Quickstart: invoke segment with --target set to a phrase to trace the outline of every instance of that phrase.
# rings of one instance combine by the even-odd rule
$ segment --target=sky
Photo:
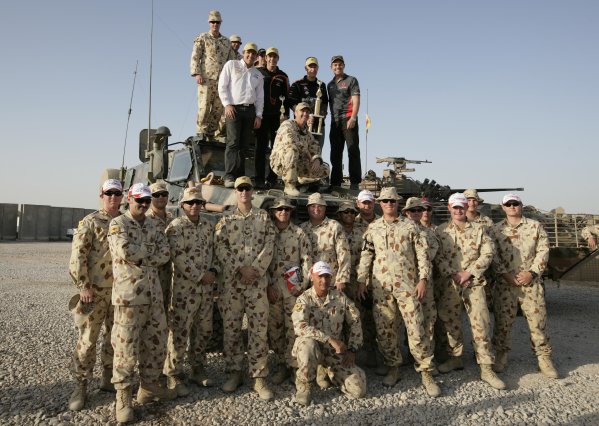
[[[328,83],[332,77],[329,62],[332,55],[344,55],[347,74],[357,77],[362,93],[359,117],[363,169],[380,173],[385,166],[374,162],[375,157],[390,156],[429,161],[408,176],[422,181],[425,177],[455,188],[524,187],[523,202],[547,211],[561,206],[569,213],[599,213],[596,164],[599,157],[599,2],[592,0],[471,0],[319,1],[305,0],[301,2],[154,0],[154,21],[151,126],[166,125],[172,132],[171,142],[181,141],[195,133],[196,85],[188,70],[193,39],[208,28],[208,11],[218,8],[224,20],[220,30],[226,37],[234,33],[265,48],[275,45],[280,51],[279,67],[294,81],[304,76],[304,58],[315,55],[320,61],[319,78]],[[138,164],[138,132],[148,126],[151,0],[21,0],[4,2],[0,16],[0,118],[2,122],[0,180],[6,184],[0,195],[0,203],[22,203],[91,208],[98,207],[98,189],[104,168],[120,168],[124,153],[126,167]],[[137,72],[126,146],[125,137],[136,63]],[[486,202],[498,203],[504,193],[483,194]],[[366,111],[373,122],[366,138],[364,127]],[[328,135],[323,154],[329,158]]]

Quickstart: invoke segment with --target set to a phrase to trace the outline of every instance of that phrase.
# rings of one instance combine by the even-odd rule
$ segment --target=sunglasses
[[[415,213],[419,213],[424,212],[424,209],[418,208],[414,208],[416,209],[408,209],[409,212]]]
[[[119,197],[123,195],[123,192],[121,191],[112,191],[108,190],[110,191],[105,191],[103,194],[108,197],[115,196],[115,197]]]
[[[169,193],[166,191],[161,192],[153,193],[152,196],[154,198],[164,197],[168,197]]]
[[[288,207],[287,207],[279,207],[274,210],[281,212],[279,211],[290,212],[292,209]]]
[[[190,205],[190,206],[195,205],[204,205],[205,203],[204,201],[200,200],[187,200],[189,201],[184,201],[183,204]]]
[[[221,24],[221,21],[209,21],[210,24],[213,24],[217,25]]]
[[[235,189],[239,192],[247,192],[252,191],[253,188],[250,186],[239,186],[239,187]]]
[[[512,202],[508,202],[503,206],[510,207],[515,207],[520,205],[520,203],[515,201],[510,201]]]
[[[351,210],[346,210],[339,213],[345,214],[349,214],[356,215],[357,213],[355,211]]]
[[[398,201],[394,199],[384,199],[380,201],[383,202],[381,203],[387,204],[389,203],[394,204]]]
[[[147,198],[134,198],[134,199],[137,204],[149,204],[151,203],[151,199]]]

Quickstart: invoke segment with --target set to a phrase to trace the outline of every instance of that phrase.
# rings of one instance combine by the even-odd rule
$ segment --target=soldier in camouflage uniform
[[[546,331],[547,313],[541,277],[547,265],[549,254],[548,235],[539,222],[522,216],[522,201],[518,195],[508,194],[502,199],[502,207],[506,215],[506,219],[496,224],[493,229],[497,247],[497,254],[494,259],[493,266],[498,278],[494,296],[494,303],[495,324],[493,342],[498,355],[495,370],[501,372],[506,368],[511,347],[511,331],[519,305],[526,319],[531,335],[531,342],[533,350],[538,359],[539,368],[544,375],[551,378],[558,378],[559,374],[552,363],[551,356],[552,349]]]
[[[335,385],[340,387],[342,392],[352,399],[364,397],[366,390],[366,377],[364,371],[355,365],[355,354],[362,344],[362,331],[359,312],[351,300],[331,285],[333,270],[326,262],[316,262],[311,271],[312,287],[304,292],[297,300],[293,310],[292,318],[295,331],[297,337],[293,349],[293,355],[297,358],[298,368],[296,375],[296,401],[303,405],[309,405],[311,400],[311,385],[317,373],[317,366],[324,364],[329,378]],[[347,341],[345,339],[344,326],[349,328]]]
[[[205,350],[210,339],[212,331],[213,305],[213,290],[216,270],[212,267],[213,255],[213,226],[200,218],[200,213],[206,203],[197,187],[185,188],[180,204],[185,214],[172,221],[166,229],[166,234],[170,247],[172,260],[174,267],[173,273],[172,296],[167,315],[167,321],[169,329],[166,360],[164,370],[169,388],[176,390],[178,396],[185,396],[189,394],[183,375],[183,362],[189,340],[188,360],[192,368],[191,379],[201,386],[209,386],[213,383],[207,376],[204,368],[205,360]]]
[[[581,236],[587,241],[588,245],[591,250],[595,250],[597,247],[597,239],[599,236],[599,225],[590,225],[586,227],[581,231]]]
[[[270,157],[270,167],[284,181],[286,194],[292,196],[298,196],[300,193],[297,186],[301,184],[309,184],[329,176],[329,169],[327,164],[323,163],[320,147],[308,129],[307,124],[311,110],[310,106],[304,102],[299,102],[295,108],[295,117],[282,123],[278,129]]]
[[[358,195],[356,199],[356,204],[359,213],[356,218],[356,224],[363,224],[367,226],[375,220],[381,217],[375,213],[375,198],[373,194],[370,190],[362,190]]]
[[[394,386],[399,379],[399,367],[402,362],[399,341],[399,323],[401,314],[407,330],[409,347],[416,362],[415,369],[421,373],[423,385],[429,395],[435,397],[440,395],[440,391],[431,374],[434,368],[433,351],[425,332],[422,302],[426,293],[431,266],[428,256],[428,243],[424,236],[413,223],[398,220],[398,203],[401,198],[394,187],[386,187],[381,190],[379,198],[383,212],[383,217],[370,224],[364,236],[364,244],[361,256],[357,279],[359,283],[358,295],[362,298],[366,291],[367,277],[372,269],[372,280],[369,287],[373,294],[374,306],[374,319],[376,324],[378,344],[389,370],[383,381],[384,386]]]
[[[476,189],[466,189],[463,194],[466,198],[468,202],[468,206],[466,212],[466,217],[469,222],[474,222],[483,224],[487,228],[487,232],[491,232],[491,230],[494,224],[490,217],[483,215],[478,211],[479,205],[483,203],[484,201],[479,195]]]
[[[129,210],[124,214],[112,220],[109,225],[108,240],[113,263],[114,284],[112,294],[112,303],[114,307],[114,323],[111,340],[114,351],[113,375],[112,382],[117,391],[116,402],[116,420],[121,423],[135,420],[131,396],[135,367],[137,363],[141,383],[137,395],[137,401],[141,404],[157,400],[170,400],[176,397],[176,393],[166,388],[162,382],[162,371],[166,354],[167,326],[162,294],[158,274],[158,268],[170,259],[170,250],[167,239],[156,219],[145,216],[152,199],[150,189],[139,182],[130,188],[128,196]]]
[[[237,60],[241,60],[242,58],[242,54],[238,51],[241,46],[242,40],[240,36],[235,34],[229,37],[230,43],[231,41],[231,46],[234,52],[236,61]]]
[[[69,409],[75,411],[81,410],[85,404],[88,379],[93,377],[93,369],[96,359],[96,343],[103,324],[104,330],[102,341],[101,361],[103,369],[100,389],[114,392],[114,387],[111,382],[113,359],[113,351],[110,341],[114,312],[111,302],[111,296],[113,283],[112,264],[107,238],[109,222],[120,214],[119,208],[122,197],[122,186],[120,180],[110,179],[104,182],[100,190],[102,208],[81,220],[73,237],[72,249],[69,267],[69,273],[79,292],[79,303],[87,304],[94,303],[93,312],[77,325],[79,334],[76,348],[73,355],[71,369],[76,382],[76,387],[69,401]]]
[[[312,265],[312,252],[311,241],[304,231],[291,222],[291,215],[294,208],[287,198],[282,197],[275,199],[270,211],[276,230],[275,248],[272,261],[268,270],[269,284],[267,290],[270,307],[268,327],[270,346],[277,356],[278,369],[271,380],[274,384],[282,384],[290,375],[290,370],[297,367],[296,359],[291,355],[295,337],[291,316],[296,299],[309,285],[309,271]],[[295,274],[291,269],[297,268]]]
[[[451,357],[437,368],[442,373],[447,373],[455,369],[462,369],[463,337],[461,328],[463,312],[465,308],[469,318],[477,362],[481,370],[481,379],[495,389],[505,389],[505,383],[498,378],[491,368],[495,361],[492,350],[489,312],[486,301],[485,288],[486,282],[484,274],[492,262],[495,248],[492,239],[487,232],[485,226],[475,222],[468,222],[466,216],[467,200],[462,193],[455,193],[449,198],[448,205],[452,220],[436,228],[440,244],[439,250],[435,261],[439,271],[438,285],[443,286],[443,298],[436,301],[438,312],[448,339],[448,351]]]
[[[190,71],[191,76],[195,78],[198,85],[198,109],[196,133],[206,140],[213,140],[215,133],[218,129],[219,122],[224,113],[224,109],[218,94],[218,79],[224,65],[229,60],[236,59],[236,55],[229,40],[219,32],[222,19],[219,11],[214,10],[209,13],[208,21],[210,26],[209,32],[202,33],[195,39],[191,57]]]
[[[275,228],[266,211],[252,207],[251,201],[253,192],[251,179],[245,175],[236,179],[234,183],[237,199],[236,209],[226,211],[216,226],[215,239],[215,251],[224,274],[224,287],[221,295],[224,335],[224,353],[230,377],[221,389],[225,392],[234,392],[242,383],[242,371],[244,354],[243,341],[241,331],[244,312],[248,318],[248,346],[247,351],[250,377],[254,378],[254,389],[262,400],[270,400],[274,397],[265,379],[268,374],[267,356],[268,352],[267,334],[269,307],[267,297],[267,288],[268,282],[267,271],[272,259],[275,240]]]

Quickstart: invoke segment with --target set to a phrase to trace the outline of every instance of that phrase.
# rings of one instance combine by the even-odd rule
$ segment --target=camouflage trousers
[[[435,325],[437,318],[437,308],[435,303],[434,288],[434,283],[430,278],[426,286],[426,293],[424,298],[420,301],[422,308],[424,323],[425,337],[428,341],[428,346],[434,350],[435,346]]]
[[[352,398],[361,398],[366,392],[366,376],[363,370],[354,364],[351,368],[342,366],[342,357],[335,353],[334,349],[328,344],[319,342],[315,339],[303,337],[298,337],[295,342],[293,349],[293,355],[297,358],[298,369],[296,373],[296,382],[311,382],[315,380],[318,365],[323,365],[332,383],[340,388],[342,392]]]
[[[434,367],[433,358],[433,349],[430,345],[431,340],[426,333],[422,304],[415,295],[415,291],[392,291],[376,284],[373,287],[373,308],[374,320],[376,325],[378,346],[385,360],[386,365],[392,367],[402,365],[402,358],[400,348],[400,326],[402,317],[406,328],[410,352],[414,358],[416,371],[432,371]]]
[[[198,84],[198,110],[196,132],[212,138],[219,127],[219,122],[224,112],[224,108],[218,95],[218,80],[212,80],[206,79],[203,84]]]
[[[96,349],[97,341],[104,324],[104,330],[102,336],[102,340],[101,361],[103,369],[112,370],[114,352],[110,340],[111,333],[113,326],[114,312],[114,308],[111,302],[112,287],[96,289],[94,297],[95,306],[93,311],[87,318],[83,324],[78,327],[79,335],[74,353],[72,359],[71,370],[75,380],[80,381],[91,379],[93,375],[93,370],[96,360]]]
[[[492,350],[489,312],[487,306],[484,279],[473,285],[464,288],[456,284],[450,279],[438,280],[439,285],[443,286],[443,297],[437,301],[438,315],[447,338],[447,349],[450,356],[458,357],[463,355],[463,343],[462,320],[464,307],[469,319],[472,335],[473,345],[478,364],[494,364],[495,359]]]
[[[270,308],[268,322],[268,334],[270,346],[277,356],[277,363],[284,364],[292,368],[297,368],[297,363],[295,359],[292,355],[292,351],[295,340],[295,335],[293,323],[291,317],[295,303],[296,298],[286,287],[280,286],[276,286],[279,296],[276,302],[269,305]]]
[[[247,314],[248,322],[248,344],[247,351],[250,377],[268,377],[268,371],[267,359],[268,353],[268,325],[269,305],[266,293],[266,277],[262,277],[252,285],[246,285],[235,279],[225,283],[221,296],[221,312],[223,317],[224,357],[229,371],[242,371],[245,348],[243,344],[242,330],[243,314]]]
[[[372,353],[376,348],[376,326],[374,320],[372,306],[372,298],[370,294],[367,294],[366,300],[362,300],[357,297],[357,283],[353,280],[347,285],[344,291],[347,296],[354,302],[360,313],[363,335],[363,342],[362,349]]]
[[[199,288],[197,293],[192,293],[177,291],[177,283],[175,283],[171,304],[168,311],[167,320],[168,327],[167,354],[164,366],[164,374],[168,376],[175,376],[183,373],[183,364],[189,341],[188,360],[193,369],[205,364],[205,351],[210,340],[212,332],[213,308],[213,299],[212,286],[203,285]]]
[[[539,279],[535,280],[528,286],[513,286],[506,283],[502,279],[498,279],[495,286],[493,299],[494,305],[495,324],[493,342],[496,352],[509,352],[511,348],[511,333],[513,324],[517,314],[518,305],[520,306],[529,328],[531,334],[530,338],[532,348],[536,356],[551,354],[552,350],[546,330],[547,313],[543,287]]]
[[[304,153],[300,153],[296,145],[290,144],[283,147],[285,149],[273,150],[270,156],[270,165],[272,170],[285,182],[296,182],[298,178],[325,178],[329,176],[329,166],[322,163],[316,172],[312,172],[310,159]]]
[[[122,306],[114,306],[114,326],[112,332],[112,345],[114,349],[113,382],[116,389],[122,389],[131,386],[136,364],[138,364],[139,374],[142,383],[159,383],[165,360],[166,354],[167,326],[164,308],[161,300],[154,300],[148,305]]]
[[[167,312],[171,301],[172,280],[173,272],[172,268],[172,264],[170,261],[163,265],[158,268],[158,274],[163,297],[164,305],[165,312]]]

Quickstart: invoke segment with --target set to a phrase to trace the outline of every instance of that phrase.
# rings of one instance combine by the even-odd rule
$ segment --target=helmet
[[[158,128],[155,133],[156,136],[171,136],[171,133],[168,127],[164,126],[162,126]]]

